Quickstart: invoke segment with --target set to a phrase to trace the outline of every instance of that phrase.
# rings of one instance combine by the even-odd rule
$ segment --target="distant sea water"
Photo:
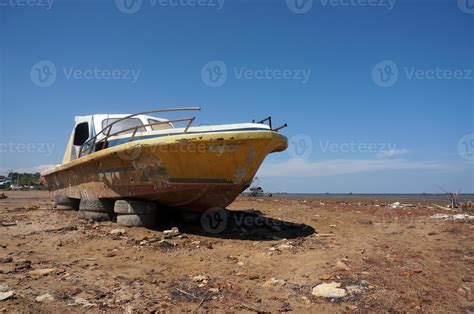
[[[351,201],[364,200],[395,201],[406,202],[410,201],[412,202],[416,201],[425,202],[448,202],[447,194],[357,194],[348,193],[344,194],[334,193],[336,194],[328,193],[273,193],[273,197],[282,198],[295,198],[302,199],[300,198],[316,199],[353,200]],[[458,202],[474,201],[474,194],[458,194]]]

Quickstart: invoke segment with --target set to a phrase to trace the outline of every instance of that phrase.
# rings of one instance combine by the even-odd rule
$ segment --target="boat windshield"
[[[129,131],[124,131],[125,130],[132,128],[138,127],[137,130],[139,132],[145,132],[146,130],[141,120],[137,118],[128,118],[130,119],[125,119],[118,122],[113,125],[111,131],[110,129],[110,134],[114,134],[123,131],[124,132],[120,134],[127,134],[132,133],[136,130],[135,129],[127,130]],[[102,128],[104,129],[109,125],[120,119],[116,118],[111,118],[107,119],[104,119],[102,123]]]
[[[173,128],[171,124],[167,123],[161,123],[163,124],[159,124],[151,125],[152,130],[156,131],[157,130],[162,130],[171,129]],[[152,119],[148,119],[148,123],[150,124],[157,123],[163,122],[158,120]]]

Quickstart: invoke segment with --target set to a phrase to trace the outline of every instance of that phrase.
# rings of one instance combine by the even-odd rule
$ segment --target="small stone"
[[[191,279],[195,282],[201,282],[208,281],[209,279],[209,277],[203,275],[199,275],[192,278],[194,279]]]
[[[213,293],[218,293],[221,291],[217,288],[210,288],[209,291]]]
[[[120,236],[125,234],[126,232],[126,230],[124,229],[115,229],[111,231],[110,234],[112,235],[116,235]]]
[[[305,296],[302,296],[301,298],[302,302],[306,304],[307,305],[311,304],[311,303],[310,299]]]
[[[240,261],[236,263],[238,264],[236,265],[240,266],[244,266],[244,263]]]
[[[1,259],[0,258],[0,263],[10,263],[14,260],[13,259],[12,257],[6,257]]]
[[[329,283],[324,283],[317,286],[313,288],[312,293],[312,295],[319,297],[332,298],[340,298],[344,297],[348,294],[347,293],[345,289],[340,288],[341,284],[336,282],[333,282]]]
[[[323,274],[319,276],[319,279],[322,280],[329,280],[333,278],[332,274]]]
[[[48,293],[37,297],[36,300],[38,302],[45,302],[54,301],[54,297]]]
[[[467,297],[467,293],[466,290],[462,289],[464,288],[459,288],[457,291],[458,295],[459,295],[465,298]]]
[[[0,301],[8,300],[8,299],[12,298],[15,294],[15,292],[13,291],[10,291],[6,292],[1,292],[0,295]]]
[[[350,267],[345,263],[339,260],[339,261],[336,262],[336,266],[335,266],[337,270],[348,271],[350,270]]]
[[[282,244],[276,247],[276,249],[281,250],[279,251],[289,250],[293,248],[293,246],[287,243],[288,244]]]
[[[46,276],[54,272],[56,270],[54,269],[38,269],[28,272],[28,275],[31,277],[39,277]]]
[[[266,281],[263,285],[264,287],[279,286],[283,286],[287,283],[283,280],[279,280],[275,278],[270,278],[270,279]]]
[[[172,238],[180,235],[181,234],[178,228],[177,227],[173,227],[171,230],[167,230],[163,231],[163,234],[166,239]]]

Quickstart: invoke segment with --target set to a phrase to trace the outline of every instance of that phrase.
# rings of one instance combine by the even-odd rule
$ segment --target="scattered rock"
[[[14,297],[15,293],[14,291],[9,291],[7,292],[0,292],[0,301],[4,301]]]
[[[125,234],[126,232],[126,230],[124,229],[115,229],[110,232],[111,235],[115,235],[120,236]]]
[[[345,271],[349,271],[350,269],[350,268],[347,264],[340,260],[338,261],[337,261],[335,266],[337,270]]]
[[[6,257],[1,259],[0,258],[0,263],[10,263],[14,260],[13,259],[12,257]]]
[[[317,286],[313,288],[312,293],[312,295],[319,297],[332,298],[340,298],[344,297],[348,294],[347,293],[345,289],[340,288],[341,284],[336,282],[333,282],[329,283],[324,283]]]
[[[0,196],[0,200],[5,199],[7,199],[9,197],[7,196],[3,193],[1,193]]]
[[[474,216],[472,216],[465,214],[455,214],[457,215],[449,214],[436,214],[434,215],[433,215],[429,218],[436,219],[455,220],[470,220],[474,219]]]
[[[88,308],[96,306],[96,304],[91,303],[84,299],[79,297],[75,297],[74,299],[74,303],[68,304],[68,306],[75,306],[80,305],[84,307],[84,308]]]
[[[270,278],[270,279],[266,281],[263,285],[264,287],[279,286],[283,286],[287,283],[283,280],[279,280],[275,278]]]
[[[292,249],[294,247],[291,244],[287,243],[286,244],[282,244],[277,246],[276,248],[281,251],[288,250]]]
[[[203,275],[199,275],[194,277],[191,279],[195,282],[202,282],[200,283],[207,281],[208,283],[209,277]]]
[[[158,242],[158,245],[160,248],[165,250],[174,248],[178,245],[176,243],[172,243],[164,240]]]
[[[396,202],[392,204],[391,203],[390,208],[397,209],[395,208],[400,208],[402,207],[400,202]]]
[[[49,293],[36,297],[36,301],[39,302],[46,302],[53,301],[55,300],[53,296],[50,294]]]
[[[47,269],[38,269],[28,272],[28,275],[31,277],[39,277],[46,276],[54,272],[55,270],[56,269],[49,268]]]
[[[178,228],[177,227],[173,227],[171,230],[167,230],[163,231],[163,234],[165,239],[169,239],[180,235],[181,234]]]
[[[322,280],[329,280],[333,278],[332,274],[323,274],[319,276],[319,279]]]

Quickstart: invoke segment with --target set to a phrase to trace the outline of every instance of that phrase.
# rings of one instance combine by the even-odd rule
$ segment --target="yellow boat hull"
[[[64,195],[71,198],[103,198],[114,199],[131,198],[157,202],[167,206],[175,207],[182,206],[202,211],[214,207],[225,207],[232,203],[241,192],[248,188],[266,156],[271,153],[285,150],[288,146],[286,137],[276,132],[263,130],[259,131],[185,134],[139,140],[105,149],[58,166],[44,173],[50,189],[54,195]]]

